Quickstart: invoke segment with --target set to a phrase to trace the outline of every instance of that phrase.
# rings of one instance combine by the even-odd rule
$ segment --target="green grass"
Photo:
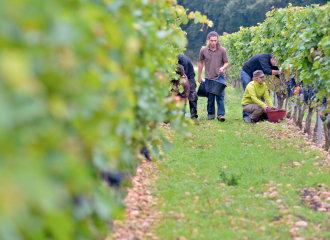
[[[162,212],[163,220],[156,225],[157,236],[161,239],[177,239],[183,235],[188,239],[291,239],[290,230],[296,221],[303,219],[308,223],[308,228],[301,228],[294,234],[309,239],[313,237],[325,239],[330,239],[329,217],[327,213],[311,211],[308,206],[302,205],[298,192],[299,188],[315,187],[319,182],[330,186],[329,169],[325,167],[317,167],[312,164],[326,158],[317,150],[312,150],[298,137],[289,134],[284,122],[277,124],[263,123],[254,125],[250,125],[242,121],[242,110],[240,103],[242,94],[240,89],[227,88],[225,101],[226,111],[226,122],[207,121],[206,98],[200,98],[198,102],[199,118],[200,126],[191,126],[190,137],[184,137],[172,132],[167,133],[171,138],[174,144],[174,148],[159,164],[158,180],[155,189],[158,200],[158,211]],[[262,195],[269,190],[274,186],[279,195],[272,198]],[[318,224],[327,229],[323,231],[316,230]],[[294,166],[292,162],[301,162],[301,167]],[[275,202],[280,198],[284,203]],[[315,156],[320,156],[316,161]],[[180,217],[181,212],[185,217]]]

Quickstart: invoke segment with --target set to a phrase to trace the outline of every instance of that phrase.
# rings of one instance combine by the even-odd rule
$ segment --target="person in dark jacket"
[[[261,53],[256,55],[255,55],[248,60],[243,66],[241,72],[241,78],[244,92],[245,92],[246,86],[251,82],[253,77],[253,73],[257,70],[261,70],[267,75],[276,75],[278,78],[279,72],[278,67],[275,66],[276,63],[274,57],[273,59],[273,54]],[[243,119],[250,115],[244,111],[243,112]]]
[[[182,54],[180,54],[176,57],[178,58],[178,63],[183,66],[184,70],[189,82],[190,88],[190,92],[188,97],[190,110],[190,114],[192,119],[193,119],[196,123],[198,118],[197,109],[197,105],[198,97],[196,92],[196,88],[195,73],[194,68],[189,58],[186,56]]]

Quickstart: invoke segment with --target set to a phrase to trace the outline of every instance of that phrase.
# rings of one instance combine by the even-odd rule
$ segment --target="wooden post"
[[[275,90],[274,92],[274,105],[277,109],[277,104],[278,106],[277,101],[277,95]]]

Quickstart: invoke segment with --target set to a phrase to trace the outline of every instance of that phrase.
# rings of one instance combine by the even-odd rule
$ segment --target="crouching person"
[[[244,93],[243,98],[241,103],[244,111],[251,114],[243,119],[247,122],[258,122],[259,119],[268,108],[276,109],[273,104],[269,95],[268,89],[264,81],[264,74],[262,70],[257,70],[253,72],[253,80],[247,86]],[[266,104],[259,99],[263,96],[267,104]]]
[[[172,91],[171,91],[174,98],[176,102],[183,102],[184,104],[183,112],[185,113],[186,111],[186,106],[188,98],[190,91],[190,87],[188,79],[186,75],[185,74],[184,68],[182,65],[178,64],[177,65],[176,73],[181,77],[177,80],[172,80],[171,83],[173,84]],[[179,86],[182,86],[183,90],[183,91],[179,89]]]

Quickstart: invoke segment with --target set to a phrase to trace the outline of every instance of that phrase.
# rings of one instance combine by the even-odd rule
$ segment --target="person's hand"
[[[278,110],[278,108],[274,107],[270,109],[274,110]]]
[[[224,67],[221,67],[219,70],[220,75],[222,73],[224,73]]]
[[[268,109],[269,111],[269,107],[267,105],[265,107],[264,105],[264,110],[266,113]]]
[[[199,77],[198,80],[199,83],[202,83],[203,81],[201,77]]]
[[[174,95],[173,98],[175,103],[177,104],[181,102],[181,97],[179,96]]]

